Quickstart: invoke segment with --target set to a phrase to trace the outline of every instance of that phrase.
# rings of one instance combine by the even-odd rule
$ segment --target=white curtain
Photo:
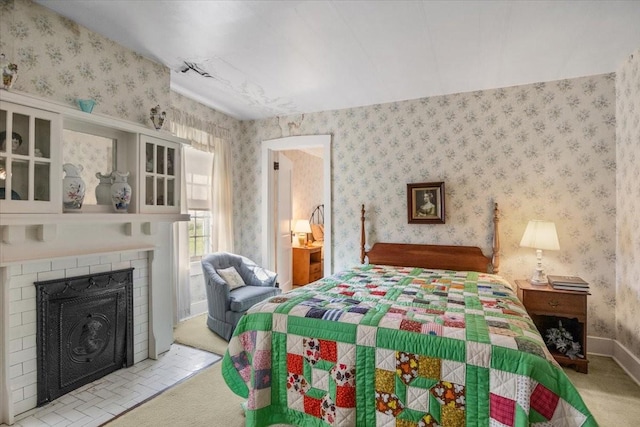
[[[212,211],[212,247],[213,251],[222,251],[233,252],[234,248],[233,243],[233,218],[232,195],[232,180],[231,157],[230,150],[228,144],[220,138],[214,138],[213,180],[212,187],[212,198],[213,202]]]
[[[224,251],[233,252],[234,248],[233,241],[233,216],[232,183],[231,152],[229,145],[230,132],[212,123],[203,121],[191,115],[176,109],[172,109],[171,131],[180,137],[190,140],[193,148],[213,153],[213,164],[212,205],[211,209],[212,215],[212,251]]]
[[[175,222],[173,228],[174,256],[174,266],[176,266],[176,286],[175,290],[176,296],[176,313],[177,319],[174,319],[175,323],[190,316],[191,312],[190,273],[188,230],[189,223],[185,221]],[[186,198],[185,161],[185,155],[180,155],[181,167],[180,210],[182,214],[187,212]]]
[[[212,164],[213,176],[212,195],[211,199],[212,225],[211,235],[213,251],[233,251],[233,231],[232,196],[231,157],[229,146],[230,132],[214,124],[200,120],[194,116],[172,108],[171,112],[170,131],[177,136],[189,140],[192,147],[204,151],[214,153]],[[188,223],[180,222],[174,228],[174,235],[177,248],[174,261],[177,267],[176,284],[177,306],[176,311],[179,320],[190,316],[191,310],[190,275],[190,260],[188,246]],[[184,156],[183,156],[181,199],[181,211],[186,212],[188,208],[187,201]]]

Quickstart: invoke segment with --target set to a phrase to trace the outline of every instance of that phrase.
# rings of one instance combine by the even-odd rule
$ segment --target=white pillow
[[[242,278],[233,265],[232,267],[217,270],[217,272],[229,286],[231,290],[238,288],[245,285],[245,284]]]

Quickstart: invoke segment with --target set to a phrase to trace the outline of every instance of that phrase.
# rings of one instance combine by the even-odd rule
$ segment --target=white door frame
[[[324,268],[325,276],[333,273],[332,266],[332,249],[331,238],[332,234],[331,181],[331,135],[311,135],[309,136],[294,136],[262,141],[262,194],[262,251],[263,257],[262,264],[271,270],[275,269],[275,255],[271,249],[274,245],[274,236],[273,227],[274,221],[273,190],[274,180],[272,164],[273,160],[273,151],[290,150],[323,147],[323,174],[324,188],[323,192],[324,206]]]
[[[283,292],[293,289],[292,250],[292,182],[293,162],[283,152],[271,153],[277,156],[277,161],[279,165],[278,172],[273,174],[276,192],[276,196],[271,198],[275,204],[277,218],[274,222],[276,257],[275,262],[279,285]]]

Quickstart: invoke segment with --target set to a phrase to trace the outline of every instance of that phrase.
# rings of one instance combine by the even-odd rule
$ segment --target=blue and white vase
[[[83,169],[82,165],[75,165],[70,163],[66,163],[62,166],[66,176],[63,179],[63,210],[66,212],[79,212],[82,207],[86,189],[85,184],[80,175],[80,173]]]
[[[131,186],[126,182],[130,172],[125,173],[113,170],[112,175],[114,181],[111,187],[111,199],[115,212],[122,213],[127,213],[131,200],[132,193]]]

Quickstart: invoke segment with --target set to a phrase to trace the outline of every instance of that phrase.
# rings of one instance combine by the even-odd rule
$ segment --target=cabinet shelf
[[[559,320],[564,319],[576,322],[576,330],[572,333],[575,339],[581,346],[585,358],[572,359],[556,351],[550,350],[553,357],[561,366],[573,366],[578,372],[587,373],[588,369],[586,324],[587,324],[587,299],[588,293],[582,293],[557,290],[548,285],[540,286],[532,286],[527,280],[515,280],[518,296],[544,339],[545,331],[549,326],[549,322],[553,322],[555,328]]]
[[[572,359],[556,351],[550,351],[555,360],[561,365],[569,367],[574,366],[577,371],[586,373],[588,366],[588,360],[585,358],[580,358]]]
[[[110,129],[137,134],[145,134],[154,135],[168,141],[172,141],[184,145],[189,145],[189,141],[175,136],[169,132],[164,130],[155,130],[151,126],[146,127],[137,122],[133,122],[100,114],[95,112],[91,113],[87,113],[66,104],[47,99],[43,99],[28,93],[22,92],[16,90],[2,91],[2,100],[6,102],[11,102],[55,113],[61,114],[65,123],[65,127],[71,123],[78,125],[95,125]]]
[[[56,103],[12,91],[4,94],[0,103],[0,130],[22,141],[18,146],[0,146],[0,213],[8,218],[0,219],[0,225],[18,225],[45,224],[72,221],[91,215],[93,222],[131,222],[132,216],[125,219],[108,215],[102,208],[106,205],[94,206],[93,193],[97,185],[96,174],[109,174],[115,170],[129,173],[128,183],[131,187],[132,196],[127,215],[137,214],[180,215],[181,181],[180,171],[182,147],[189,144],[187,140],[137,124],[96,114],[90,114]],[[85,186],[85,206],[72,218],[60,215],[63,210],[63,163],[79,165]],[[9,215],[28,215],[45,213],[54,215],[47,219],[17,218]],[[157,221],[174,220],[169,217],[156,217]],[[145,217],[135,217],[142,222]]]
[[[54,224],[71,223],[120,223],[143,222],[166,222],[189,221],[191,215],[187,214],[151,214],[129,213],[80,213],[42,214],[3,214],[0,222],[0,226],[24,226]]]

